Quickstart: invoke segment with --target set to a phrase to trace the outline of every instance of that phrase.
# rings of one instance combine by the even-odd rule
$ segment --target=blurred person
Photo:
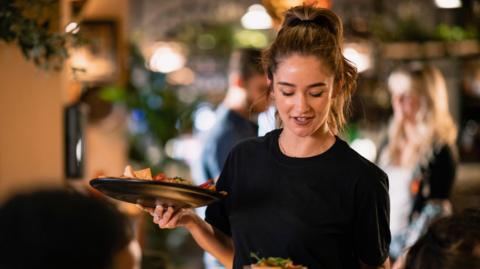
[[[390,225],[392,236],[392,242],[390,248],[390,254],[393,259],[397,259],[407,247],[413,244],[426,229],[429,223],[439,217],[451,214],[451,205],[449,200],[455,177],[457,164],[455,143],[457,130],[449,111],[446,84],[441,72],[435,66],[414,64],[396,69],[391,75],[388,82],[392,97],[393,115],[389,126],[387,139],[380,148],[378,162],[379,166],[388,174],[390,181],[390,198],[391,206]]]
[[[43,190],[31,193],[19,194],[6,201],[0,208],[0,268],[11,269],[37,268],[102,269],[140,269],[140,247],[134,238],[133,229],[128,219],[113,206],[102,201],[64,190]]]
[[[254,116],[266,109],[266,105],[260,101],[262,95],[267,87],[267,80],[261,64],[261,51],[253,48],[245,48],[236,50],[231,56],[229,66],[229,87],[222,102],[219,106],[216,113],[216,123],[210,131],[204,141],[203,151],[201,156],[202,174],[200,179],[202,182],[209,179],[215,179],[219,176],[228,154],[235,144],[244,139],[257,136],[258,126],[253,119]]]
[[[406,256],[405,269],[476,269],[480,268],[480,208],[471,208],[454,215],[440,219],[434,222],[428,229],[408,251]]]
[[[201,247],[212,254],[228,268],[240,269],[255,262],[251,257],[251,252],[260,257],[279,257],[288,258],[311,269],[389,268],[388,251],[390,241],[388,183],[387,176],[375,165],[359,155],[337,136],[345,123],[350,99],[355,88],[357,72],[353,65],[345,59],[342,53],[343,27],[340,18],[330,10],[305,6],[292,7],[285,15],[285,20],[274,41],[263,53],[262,58],[269,82],[269,88],[264,93],[265,98],[273,100],[283,127],[272,131],[262,137],[245,140],[236,145],[228,156],[217,183],[217,190],[229,193],[224,199],[208,206],[205,221],[191,210],[158,206],[153,210],[149,210],[155,222],[161,229],[185,227]]]
[[[200,161],[201,164],[200,175],[196,176],[196,180],[200,183],[204,182],[209,179],[217,179],[228,155],[233,146],[244,139],[255,137],[257,136],[258,126],[254,119],[256,115],[266,109],[266,105],[260,102],[262,95],[267,87],[267,80],[261,64],[261,51],[253,48],[241,48],[232,53],[229,64],[229,86],[225,97],[217,109],[216,114],[216,122],[205,138]],[[206,254],[204,258],[206,269],[225,268],[210,255]],[[197,210],[203,217],[205,208]]]

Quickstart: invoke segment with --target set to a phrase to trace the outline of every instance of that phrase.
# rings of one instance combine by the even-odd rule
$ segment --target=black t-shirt
[[[387,257],[390,240],[388,182],[387,176],[378,168],[355,152],[343,141],[337,137],[333,146],[325,152],[317,156],[305,158],[294,158],[283,155],[278,146],[278,136],[282,130],[274,130],[264,137],[246,140],[235,147],[228,157],[217,184],[217,189],[228,192],[226,199],[208,206],[206,213],[206,221],[233,238],[235,249],[234,268],[239,269],[254,262],[249,255],[253,252],[262,257],[279,257],[288,258],[311,269],[359,268],[358,260],[370,265],[380,265]]]

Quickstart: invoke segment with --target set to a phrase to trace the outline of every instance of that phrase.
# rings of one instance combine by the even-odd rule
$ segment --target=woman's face
[[[284,130],[297,136],[302,137],[312,136],[318,132],[328,132],[328,127],[326,123],[330,108],[333,91],[334,77],[326,66],[320,60],[313,56],[303,56],[295,54],[281,60],[276,71],[273,75],[273,86],[272,96],[278,112],[284,126]]]
[[[417,115],[420,110],[421,103],[420,98],[413,90],[407,90],[403,91],[392,91],[392,105],[394,113],[394,116],[400,119],[413,123],[415,123],[417,119]]]

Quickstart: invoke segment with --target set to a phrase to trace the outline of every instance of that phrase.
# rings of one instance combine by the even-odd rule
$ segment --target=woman
[[[398,69],[390,76],[389,85],[391,92],[394,115],[389,128],[388,138],[380,152],[378,162],[380,166],[389,175],[391,187],[390,191],[391,203],[391,228],[392,236],[391,255],[395,260],[403,253],[404,249],[414,243],[425,230],[430,222],[438,217],[450,214],[451,210],[449,199],[455,176],[456,166],[456,161],[454,156],[457,131],[448,108],[448,101],[445,82],[439,70],[433,66],[425,65],[411,65],[413,66]]]
[[[269,89],[264,95],[273,99],[284,129],[274,130],[263,137],[244,141],[234,147],[227,159],[217,184],[217,189],[228,193],[226,199],[208,206],[206,213],[206,221],[199,219],[189,209],[176,212],[171,208],[165,209],[158,207],[152,212],[155,222],[162,228],[185,226],[202,248],[211,253],[228,268],[238,269],[255,262],[250,257],[252,252],[261,257],[274,256],[288,258],[311,269],[320,268],[388,268],[388,249],[390,238],[388,223],[389,212],[388,183],[386,175],[374,165],[358,155],[343,141],[336,136],[345,123],[345,112],[355,85],[356,69],[342,56],[342,25],[340,20],[332,11],[305,6],[291,8],[286,14],[284,24],[270,47],[264,51],[263,62],[268,75]]]

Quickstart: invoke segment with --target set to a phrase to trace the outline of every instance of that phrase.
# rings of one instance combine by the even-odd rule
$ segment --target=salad
[[[291,259],[287,258],[275,257],[260,258],[254,253],[249,254],[255,259],[258,261],[256,263],[251,265],[251,269],[264,269],[262,268],[268,269],[266,268],[273,269],[271,268],[280,269],[307,269],[307,268],[301,265],[295,265]]]

